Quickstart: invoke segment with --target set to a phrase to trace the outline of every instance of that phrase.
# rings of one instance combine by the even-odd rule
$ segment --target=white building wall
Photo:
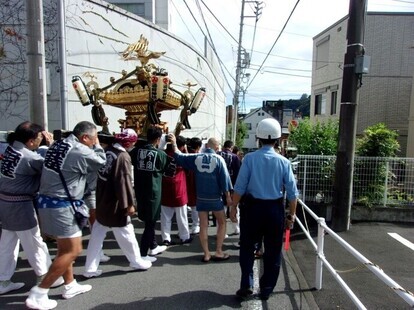
[[[218,62],[208,60],[191,46],[165,30],[143,19],[100,0],[66,0],[66,27],[68,95],[69,130],[78,122],[84,120],[92,121],[90,106],[83,107],[79,101],[71,85],[71,77],[77,75],[82,76],[86,71],[96,76],[100,87],[108,85],[110,77],[120,78],[122,70],[132,71],[139,63],[138,61],[124,61],[119,55],[129,44],[137,41],[142,33],[149,41],[149,51],[166,51],[165,55],[160,58],[152,60],[155,65],[165,69],[173,82],[173,87],[180,91],[187,89],[184,85],[189,81],[199,84],[191,90],[195,91],[200,87],[206,87],[206,96],[197,113],[188,118],[193,129],[183,131],[182,135],[189,137],[196,136],[208,138],[213,136],[223,140],[225,133],[225,104],[224,83],[219,72]],[[51,93],[48,97],[48,108],[49,130],[61,129],[61,117],[59,95],[60,90],[57,59],[57,18],[46,28],[48,41],[47,45],[48,53],[46,61],[51,73],[50,85]],[[29,118],[25,94],[15,105],[19,110],[19,115],[8,118],[0,123],[0,130],[7,130],[14,129],[18,123]],[[106,114],[109,118],[109,130],[114,131],[119,131],[118,119],[125,118],[124,110],[108,106],[104,106]],[[178,119],[179,111],[163,111],[160,120],[168,122],[170,130],[174,129]],[[0,110],[4,108],[3,96],[0,100]],[[214,59],[211,54],[208,59]],[[86,83],[88,78],[83,78]]]
[[[414,13],[383,13],[367,12],[364,44],[366,55],[371,56],[371,63],[369,73],[364,75],[362,79],[362,84],[358,94],[357,125],[357,134],[361,134],[369,126],[382,122],[386,124],[389,128],[398,131],[402,155],[407,157],[407,141],[414,141],[414,133],[409,131],[409,114],[414,101],[412,97],[414,62],[413,44],[414,40]],[[314,61],[312,73],[311,120],[321,120],[339,116],[341,106],[337,105],[337,115],[330,115],[330,94],[332,85],[339,85],[338,94],[338,104],[341,100],[342,76],[342,69],[346,46],[347,16],[323,32],[314,37],[314,53],[313,60],[316,60],[317,43],[329,36],[330,40],[329,51],[329,57],[327,66],[317,69]],[[326,111],[324,115],[315,115],[315,95],[326,93]]]
[[[193,88],[194,93],[201,86],[206,87],[207,95],[198,112],[189,118],[192,129],[181,133],[186,136],[192,136],[196,135],[206,137],[215,136],[220,139],[225,135],[225,98],[223,90],[223,80],[214,72],[216,68],[212,67],[204,57],[190,46],[159,27],[131,14],[121,13],[115,8],[110,12],[103,1],[91,1],[94,5],[93,14],[86,13],[81,16],[69,10],[74,6],[68,3],[68,26],[67,30],[68,52],[68,65],[68,75],[82,75],[86,70],[97,76],[100,86],[108,85],[110,76],[118,78],[123,69],[130,71],[140,62],[131,61],[125,62],[117,53],[123,51],[127,45],[136,41],[142,33],[149,41],[149,50],[156,51],[166,51],[165,55],[151,61],[161,68],[165,68],[173,82],[172,86],[180,91],[184,91],[188,80],[199,84]],[[106,113],[110,118],[111,125],[109,130],[114,130],[118,119],[123,117],[123,110],[111,107],[105,106]],[[72,113],[70,123],[75,123],[83,117],[74,112],[79,110],[79,102],[73,91],[71,91],[69,105]],[[161,120],[168,122],[170,129],[173,130],[178,119],[179,111],[162,112]],[[93,33],[80,31],[78,25],[80,16],[96,27]],[[109,16],[111,23],[106,22]],[[72,0],[69,2],[76,2],[80,0]]]
[[[330,117],[339,117],[339,110],[341,93],[344,56],[346,49],[347,18],[344,18],[314,38],[313,50],[312,83],[310,113],[311,119],[317,119],[322,121]],[[328,40],[329,48],[329,55],[325,63],[319,64],[317,62],[317,45],[326,40]],[[325,112],[319,115],[315,115],[315,96],[320,94],[326,94]],[[338,91],[337,112],[335,115],[331,115],[331,91]]]
[[[256,138],[256,129],[259,122],[264,119],[269,118],[273,118],[273,117],[262,109],[261,108],[259,109],[255,109],[250,112],[242,121],[246,124],[250,124],[250,128],[247,133],[248,137],[244,139],[244,143],[243,148],[248,150],[257,149],[258,147],[257,141]]]

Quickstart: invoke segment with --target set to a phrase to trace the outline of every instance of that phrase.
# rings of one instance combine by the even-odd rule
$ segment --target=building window
[[[337,91],[333,91],[335,92],[331,92],[331,115],[333,115],[337,114]]]
[[[315,96],[315,115],[324,115],[326,112],[326,94],[320,94]]]
[[[247,128],[247,130],[251,130],[252,128],[252,124],[250,123],[245,123],[245,124]]]
[[[145,17],[145,4],[143,3],[114,3],[118,6],[123,9],[141,17]]]
[[[319,41],[316,45],[316,69],[318,69],[322,67],[327,66],[329,62],[329,43],[330,37],[328,36]]]

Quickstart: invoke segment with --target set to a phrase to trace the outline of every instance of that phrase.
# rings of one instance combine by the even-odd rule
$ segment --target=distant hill
[[[291,109],[294,111],[298,110],[302,115],[302,117],[309,117],[310,115],[310,96],[305,95],[307,96],[305,97],[300,99],[294,100],[296,99],[291,99],[286,101],[282,101],[284,102],[284,108],[287,109]]]
[[[263,101],[263,109],[267,112],[273,115],[275,110],[292,109],[294,113],[295,112],[299,111],[303,118],[304,117],[309,117],[310,115],[310,98],[307,94],[303,94],[300,99],[279,100],[275,101]]]

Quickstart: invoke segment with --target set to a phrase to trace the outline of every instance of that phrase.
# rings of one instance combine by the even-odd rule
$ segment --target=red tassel
[[[284,247],[285,251],[288,251],[289,250],[290,242],[290,230],[288,227],[285,231],[285,242]]]

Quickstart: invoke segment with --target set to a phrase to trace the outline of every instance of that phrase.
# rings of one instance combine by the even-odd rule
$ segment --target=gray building
[[[169,8],[171,0],[110,0],[107,2],[114,4],[119,7],[125,10],[143,18],[167,30],[170,30],[170,12]]]
[[[361,87],[358,96],[357,125],[357,135],[361,135],[367,127],[381,122],[386,124],[388,128],[398,131],[401,148],[400,156],[414,157],[414,60],[414,13],[388,13],[368,12],[366,17],[364,46],[366,55],[372,56],[369,73],[363,75]],[[344,58],[347,45],[346,36],[348,20],[347,16],[313,38],[313,58],[310,120],[323,120],[334,117],[339,118]]]

